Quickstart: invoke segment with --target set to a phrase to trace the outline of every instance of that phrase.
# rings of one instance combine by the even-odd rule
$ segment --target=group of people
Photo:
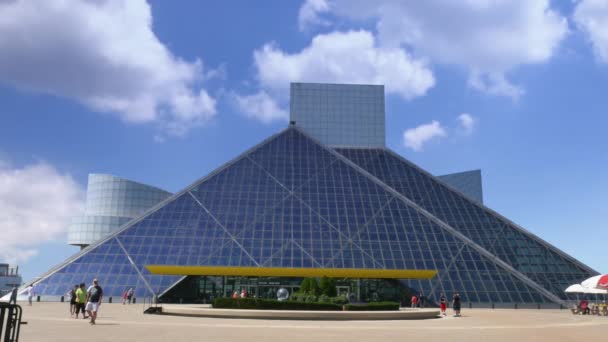
[[[460,317],[461,305],[461,300],[460,295],[457,291],[453,296],[452,301],[452,307],[454,311],[454,317]],[[421,292],[418,296],[414,295],[411,298],[411,308],[425,308],[425,297]],[[440,311],[443,316],[447,316],[447,298],[443,292],[440,297]]]
[[[126,303],[131,304],[133,299],[134,293],[134,292],[133,288],[129,288],[129,289],[124,291],[123,294],[123,300],[122,304],[125,305]]]
[[[583,315],[590,314],[591,309],[588,301],[584,299],[579,303],[578,307],[580,311]]]
[[[425,306],[425,297],[421,292],[418,296],[414,294],[411,298],[411,307],[414,308],[424,308]]]
[[[233,299],[243,298],[247,298],[248,296],[247,290],[243,288],[239,296],[239,294],[238,291],[234,291],[233,295],[232,296]]]
[[[461,299],[460,295],[457,291],[453,296],[452,301],[452,307],[454,311],[454,315],[455,317],[459,317],[462,315],[460,314],[461,308]],[[444,293],[442,293],[440,297],[440,311],[443,316],[447,316],[447,299]]]
[[[93,325],[96,324],[97,314],[103,298],[103,290],[97,279],[94,279],[92,284],[85,291],[85,282],[74,286],[74,288],[69,291],[68,295],[70,298],[70,316],[77,319],[80,313],[82,313],[82,318],[85,319],[89,318],[90,319],[89,323]],[[85,314],[85,310],[88,315]]]

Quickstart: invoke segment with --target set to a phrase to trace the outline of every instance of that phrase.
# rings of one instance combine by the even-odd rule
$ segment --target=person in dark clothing
[[[424,308],[425,302],[425,297],[423,293],[422,292],[419,294],[418,301],[418,305],[420,308]]]
[[[17,303],[18,291],[18,287],[16,286],[12,289],[9,301],[9,304],[15,304]]]
[[[453,301],[452,304],[455,315],[453,316],[457,317],[460,317],[461,303],[460,293],[456,292],[453,297]]]
[[[128,304],[131,304],[133,299],[134,293],[134,292],[133,288],[129,288],[129,290],[127,292],[127,296]]]
[[[70,311],[71,317],[73,317],[76,309],[76,290],[79,288],[78,285],[74,285],[74,287],[69,291],[70,303]]]

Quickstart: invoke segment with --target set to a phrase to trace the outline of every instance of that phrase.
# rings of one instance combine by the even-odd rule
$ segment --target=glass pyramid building
[[[348,136],[348,144],[323,142],[325,129],[301,127],[293,120],[289,126],[146,212],[107,237],[91,245],[36,280],[38,294],[48,298],[62,296],[73,284],[99,278],[107,295],[120,297],[125,288],[134,287],[136,296],[161,296],[187,280],[184,274],[153,274],[151,264],[170,267],[195,266],[256,270],[278,269],[283,270],[432,270],[435,276],[429,279],[401,279],[410,288],[424,292],[429,299],[437,299],[440,293],[460,292],[465,302],[480,303],[564,303],[563,290],[569,285],[596,274],[597,272],[442,181],[377,142],[385,137],[367,137],[361,145]],[[294,91],[292,86],[292,111],[294,106]],[[342,85],[328,85],[342,90]]]

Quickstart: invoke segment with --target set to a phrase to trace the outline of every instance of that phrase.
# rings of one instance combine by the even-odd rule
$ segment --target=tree
[[[304,278],[301,284],[299,292],[306,294],[313,295],[317,296],[320,292],[319,287],[315,278]]]
[[[320,293],[329,297],[335,297],[337,294],[336,286],[335,285],[335,281],[333,278],[329,278],[325,276],[323,276],[320,280]]]
[[[310,292],[310,285],[309,278],[304,278],[302,281],[299,291],[300,292],[304,294],[306,294]]]
[[[320,293],[319,285],[318,284],[316,278],[309,278],[310,284],[310,294],[316,296],[318,296]]]

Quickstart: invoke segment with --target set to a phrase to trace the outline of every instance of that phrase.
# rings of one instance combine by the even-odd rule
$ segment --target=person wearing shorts
[[[446,312],[447,308],[447,300],[445,294],[442,293],[440,299],[440,313],[445,316],[446,315],[448,314]]]
[[[453,316],[458,317],[462,316],[461,315],[460,313],[461,307],[461,300],[459,292],[455,293],[453,297],[453,301],[452,305],[455,315]]]
[[[90,324],[94,325],[96,322],[97,314],[102,301],[103,295],[103,291],[96,278],[93,281],[93,285],[90,286],[87,291],[87,301],[85,309],[89,314],[90,320]]]

